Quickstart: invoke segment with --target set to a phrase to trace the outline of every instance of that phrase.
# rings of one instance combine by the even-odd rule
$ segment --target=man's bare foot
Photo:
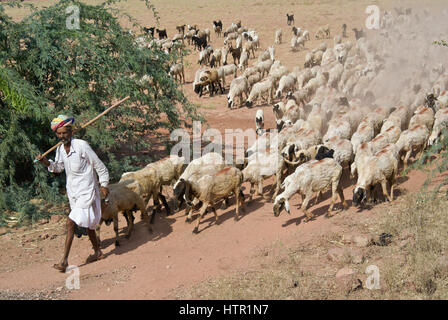
[[[95,261],[104,259],[105,257],[101,250],[100,250],[95,253],[91,255],[86,259],[86,263],[94,262]]]
[[[64,273],[65,272],[67,267],[68,267],[68,263],[57,263],[59,264],[54,264],[53,267],[54,268]]]

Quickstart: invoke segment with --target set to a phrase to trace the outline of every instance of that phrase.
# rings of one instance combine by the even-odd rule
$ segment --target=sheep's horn
[[[300,160],[299,160],[296,162],[294,162],[290,161],[283,156],[284,161],[288,164],[291,165],[295,165],[293,166],[298,165],[304,162]]]

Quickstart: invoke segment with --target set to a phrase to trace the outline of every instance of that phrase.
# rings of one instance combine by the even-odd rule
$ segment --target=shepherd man
[[[60,115],[51,122],[51,129],[55,132],[57,137],[62,143],[56,150],[55,161],[48,160],[40,154],[36,158],[41,163],[47,167],[49,172],[59,173],[65,170],[66,174],[66,188],[71,210],[66,222],[67,230],[64,253],[61,261],[52,267],[64,273],[68,265],[68,258],[75,232],[78,238],[87,234],[93,246],[94,254],[89,256],[86,262],[96,261],[104,258],[96,234],[95,230],[101,218],[101,203],[100,192],[105,199],[109,193],[108,187],[109,177],[108,170],[86,141],[73,138],[74,118],[64,115]],[[99,178],[99,183],[95,173],[96,172]]]

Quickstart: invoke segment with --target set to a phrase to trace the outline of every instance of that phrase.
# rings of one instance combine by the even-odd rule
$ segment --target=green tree
[[[169,55],[156,46],[142,48],[136,44],[137,35],[124,29],[118,19],[125,18],[131,21],[135,30],[142,30],[140,25],[132,18],[110,7],[121,0],[109,0],[95,6],[72,0],[61,0],[52,6],[39,9],[31,5],[26,5],[32,12],[20,21],[16,22],[6,13],[5,6],[24,8],[20,3],[0,3],[0,96],[1,100],[0,125],[0,208],[7,209],[9,200],[18,187],[25,188],[30,197],[44,197],[51,200],[55,190],[62,186],[62,180],[53,178],[40,166],[34,165],[32,161],[36,154],[46,150],[57,142],[49,125],[52,118],[61,113],[75,116],[77,125],[83,123],[101,112],[113,102],[129,95],[129,100],[87,129],[83,136],[105,161],[113,178],[117,178],[122,172],[140,161],[146,163],[153,159],[139,155],[141,151],[151,151],[148,135],[160,136],[160,129],[171,130],[185,125],[194,119],[200,118],[194,105],[190,104],[176,82],[168,74],[170,64],[180,61],[187,51],[182,45],[176,45]],[[79,10],[79,29],[67,27],[66,22],[72,12],[66,13],[67,6],[76,6]],[[154,6],[148,1],[144,0],[149,11],[157,17]],[[126,149],[127,157],[115,157],[121,149]],[[141,34],[141,39],[147,44],[152,40]]]

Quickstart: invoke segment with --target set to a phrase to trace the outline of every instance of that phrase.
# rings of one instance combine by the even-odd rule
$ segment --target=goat
[[[294,14],[288,15],[290,14],[286,14],[287,20],[287,24],[290,25],[295,23],[294,18]]]

